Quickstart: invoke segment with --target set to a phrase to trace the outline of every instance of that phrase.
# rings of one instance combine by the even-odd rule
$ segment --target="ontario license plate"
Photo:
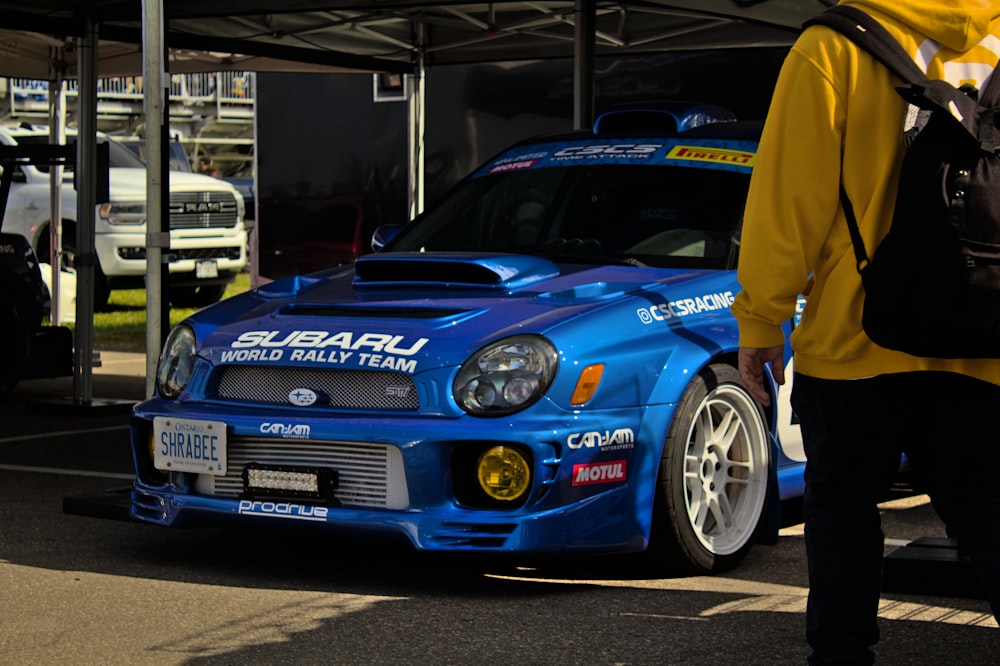
[[[196,261],[195,268],[195,274],[197,279],[206,279],[218,277],[218,272],[217,261],[213,259],[214,260],[202,260]]]
[[[222,475],[226,475],[226,426],[225,422],[167,417],[155,417],[153,424],[154,448],[154,465],[158,470],[175,471]]]

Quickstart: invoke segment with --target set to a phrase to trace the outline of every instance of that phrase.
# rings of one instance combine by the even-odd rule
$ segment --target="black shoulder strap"
[[[978,137],[981,147],[988,152],[1000,151],[1000,133],[997,126],[997,117],[1000,113],[997,107],[1000,102],[1000,63],[998,63],[985,87],[981,92],[979,99],[979,103],[983,110],[982,116],[979,118]]]
[[[869,262],[867,254],[854,211],[853,206],[842,183],[839,190],[839,195],[846,220],[856,260],[856,268],[859,273],[863,273]]]
[[[1000,67],[1000,63],[998,63],[985,87],[981,89],[979,100],[982,105],[987,106],[995,106],[1000,96]]]
[[[927,80],[927,76],[899,44],[880,23],[861,10],[850,6],[836,5],[825,10],[803,24],[803,28],[813,25],[824,25],[833,29],[842,34],[870,54],[907,83],[920,83]]]

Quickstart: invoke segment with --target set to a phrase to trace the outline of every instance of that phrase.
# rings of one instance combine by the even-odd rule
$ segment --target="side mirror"
[[[371,247],[374,252],[380,252],[398,233],[403,227],[403,225],[381,225],[375,229],[371,242]]]

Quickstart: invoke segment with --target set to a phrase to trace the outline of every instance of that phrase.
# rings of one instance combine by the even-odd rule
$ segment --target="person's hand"
[[[785,384],[784,368],[783,345],[763,348],[739,347],[738,366],[740,377],[751,395],[764,405],[769,406],[771,402],[770,396],[764,385],[764,366],[767,362],[771,362],[773,379],[780,385]]]

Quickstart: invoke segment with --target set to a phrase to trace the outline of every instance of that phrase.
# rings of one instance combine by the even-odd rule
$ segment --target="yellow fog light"
[[[511,447],[496,446],[487,450],[480,456],[478,464],[478,476],[481,488],[491,499],[503,501],[513,501],[522,497],[528,490],[530,486],[531,474],[529,464],[523,455]]]

